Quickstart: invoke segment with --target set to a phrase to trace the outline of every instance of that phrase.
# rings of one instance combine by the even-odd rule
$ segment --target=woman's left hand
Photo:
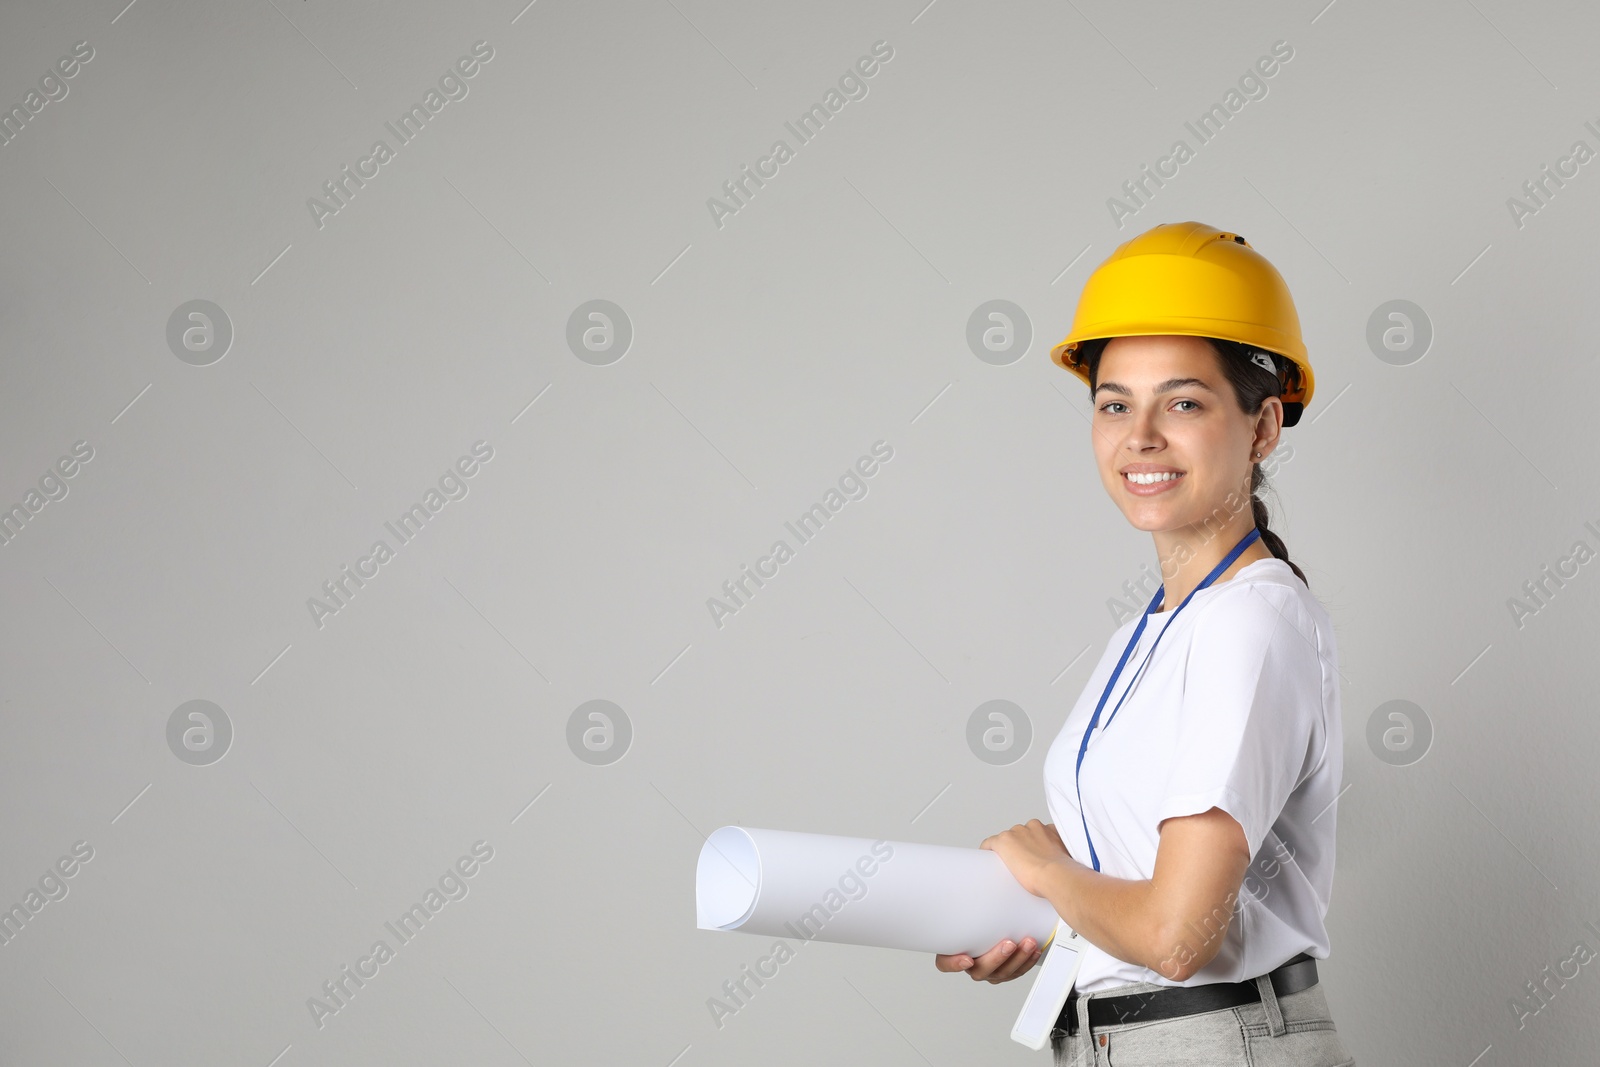
[[[1036,896],[1044,896],[1043,887],[1044,875],[1053,865],[1072,859],[1053,823],[1047,824],[1036,818],[985,839],[980,846],[999,855],[1019,884]]]

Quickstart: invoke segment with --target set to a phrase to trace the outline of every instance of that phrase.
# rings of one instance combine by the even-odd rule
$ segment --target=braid
[[[1296,575],[1309,589],[1309,583],[1301,569],[1289,557],[1288,551],[1281,537],[1269,529],[1269,514],[1267,506],[1257,492],[1267,481],[1261,464],[1253,464],[1251,478],[1252,510],[1255,527],[1260,531],[1260,540],[1271,552],[1274,557],[1287,563]]]

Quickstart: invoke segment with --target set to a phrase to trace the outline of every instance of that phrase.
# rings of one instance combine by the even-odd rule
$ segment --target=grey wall
[[[1361,1064],[1587,1064],[1600,1003],[1595,709],[1600,493],[1593,444],[1600,124],[1594,9],[1574,3],[1265,4],[706,3],[176,3],[105,4],[9,4],[0,16],[0,107],[24,109],[1,147],[0,504],[23,508],[0,548],[0,904],[24,909],[0,952],[0,1061],[9,1064],[728,1064],[1046,1062],[1006,1038],[1026,984],[981,985],[909,953],[808,944],[720,1027],[707,1004],[770,940],[695,929],[692,874],[703,836],[725,823],[965,845],[1044,812],[1041,760],[1116,622],[1108,605],[1155,557],[1102,492],[1091,459],[1082,386],[1048,362],[1088,273],[1123,240],[1159,222],[1195,219],[1243,233],[1291,282],[1317,372],[1317,397],[1273,469],[1275,523],[1339,628],[1347,763],[1325,985],[1344,1039]],[[892,455],[808,545],[784,530],[878,443]],[[1032,733],[999,765],[968,748],[968,722],[990,700],[1014,701]],[[807,144],[786,129],[881,41],[893,55]],[[1186,129],[1281,40],[1293,53],[1207,144]],[[720,626],[706,602],[781,537],[795,557]],[[1119,225],[1107,201],[1182,138],[1195,155]],[[720,221],[707,202],[782,138],[794,157]],[[334,1014],[307,1005],[382,939],[393,954]],[[334,211],[308,205],[383,139],[393,153]],[[1010,349],[972,348],[969,323],[994,299],[1014,303]],[[382,539],[393,554],[340,605],[321,591]],[[385,927],[442,881],[453,894],[408,943]],[[408,144],[387,128],[445,78],[435,114]],[[610,742],[582,743],[594,700],[612,701]],[[404,544],[384,524],[434,503],[423,530]],[[1570,175],[1536,202],[1522,190],[1547,165]],[[444,78],[477,41],[493,58]],[[1410,323],[1410,345],[1372,339]]]

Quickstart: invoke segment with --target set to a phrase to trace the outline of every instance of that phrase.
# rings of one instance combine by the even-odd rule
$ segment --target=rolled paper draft
[[[701,928],[934,953],[982,954],[1007,937],[1017,943],[1031,935],[1041,946],[1049,940],[1059,920],[1050,902],[1022,888],[1000,857],[990,850],[731,826],[721,827],[707,838],[698,857],[696,881],[697,926]]]

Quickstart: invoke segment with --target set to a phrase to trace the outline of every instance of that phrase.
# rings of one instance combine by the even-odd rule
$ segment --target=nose
[[[1142,452],[1151,448],[1158,448],[1164,446],[1164,437],[1160,434],[1157,418],[1157,412],[1150,406],[1134,414],[1125,424],[1126,428],[1125,447],[1136,452]]]

